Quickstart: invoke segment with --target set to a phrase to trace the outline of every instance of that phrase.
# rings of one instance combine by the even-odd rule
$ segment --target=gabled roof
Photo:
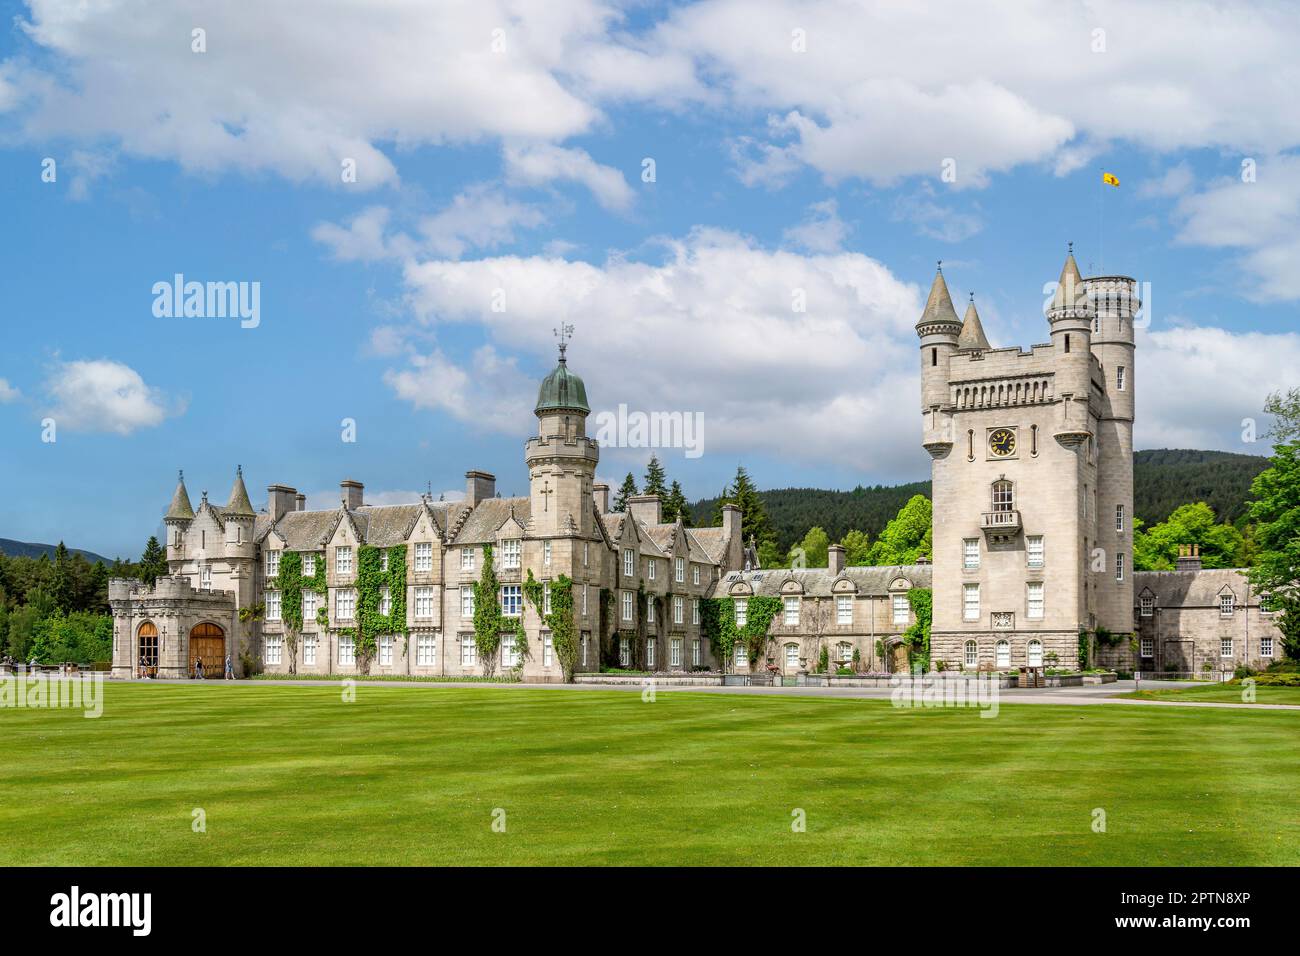
[[[1156,571],[1136,572],[1134,578],[1135,592],[1140,595],[1144,589],[1155,595],[1158,606],[1166,607],[1218,607],[1220,593],[1226,593],[1225,588],[1232,591],[1238,603],[1245,603],[1248,591],[1253,605],[1258,603],[1258,595],[1251,587],[1243,569],[1201,569],[1188,571]]]
[[[835,592],[835,582],[842,579],[854,584],[857,594],[881,596],[888,594],[895,581],[900,578],[910,583],[912,587],[930,587],[932,575],[932,565],[925,564],[858,567],[847,567],[838,575],[832,575],[828,568],[806,569],[779,569],[729,572],[713,588],[713,596],[726,597],[732,585],[742,581],[749,585],[755,595],[779,596],[785,583],[792,580],[799,585],[804,595],[812,597],[831,597]]]
[[[717,565],[724,565],[725,561],[727,545],[727,539],[722,527],[710,527],[706,528],[686,528],[688,539],[698,548],[702,551],[707,561]]]
[[[513,511],[515,518],[524,526],[531,519],[531,499],[527,497],[513,497],[511,498],[490,498],[478,503],[460,526],[453,543],[458,545],[473,544],[491,544],[495,542],[498,530],[510,517]]]

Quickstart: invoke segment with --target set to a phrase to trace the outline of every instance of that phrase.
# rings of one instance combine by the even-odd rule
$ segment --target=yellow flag
[[[1103,183],[1110,185],[1114,187],[1119,187],[1120,183],[1119,179],[1113,174],[1104,171],[1102,178]]]

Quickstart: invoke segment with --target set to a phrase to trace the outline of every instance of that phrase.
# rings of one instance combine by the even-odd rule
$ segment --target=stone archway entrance
[[[909,672],[909,662],[907,646],[900,641],[887,648],[891,672],[905,674]]]
[[[193,676],[195,659],[202,660],[204,678],[224,678],[225,638],[223,629],[215,624],[205,622],[197,625],[190,631],[189,652],[186,668]]]

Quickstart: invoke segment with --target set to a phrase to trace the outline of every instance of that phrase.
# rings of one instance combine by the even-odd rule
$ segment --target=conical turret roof
[[[1057,310],[1084,309],[1088,306],[1085,286],[1076,262],[1073,256],[1071,244],[1050,308],[1053,312]]]
[[[924,326],[939,324],[945,324],[960,327],[961,323],[956,314],[947,285],[940,267],[936,273],[923,314],[916,325],[918,329]]]
[[[966,311],[958,341],[958,349],[972,349],[987,350],[991,347],[982,326],[972,295]]]
[[[236,478],[232,490],[229,502],[223,513],[226,515],[256,517],[242,477],[242,466],[238,466]]]
[[[178,477],[178,483],[164,519],[192,520],[195,516],[183,478],[183,472],[179,472]]]

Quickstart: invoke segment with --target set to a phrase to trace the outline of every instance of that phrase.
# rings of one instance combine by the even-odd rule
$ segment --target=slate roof
[[[508,520],[513,508],[513,514],[521,524],[526,526],[531,517],[531,500],[527,497],[512,497],[510,498],[490,498],[478,503],[464,522],[452,543],[457,545],[491,543],[495,541],[498,529]]]
[[[1252,607],[1258,603],[1258,594],[1252,590],[1242,569],[1203,569],[1194,571],[1156,571],[1136,572],[1134,578],[1134,597],[1136,603],[1145,589],[1155,594],[1157,607],[1218,607],[1220,593],[1226,587],[1231,589],[1238,604],[1244,603],[1249,589]]]
[[[886,595],[892,582],[900,577],[907,579],[914,587],[931,587],[932,566],[927,563],[897,566],[847,567],[838,575],[832,575],[828,568],[806,569],[775,569],[729,572],[717,583],[714,590],[715,596],[726,596],[731,586],[739,581],[748,583],[756,595],[780,596],[783,583],[792,578],[802,586],[804,595],[829,598],[834,592],[832,586],[839,578],[847,579],[855,585],[859,594],[874,595]]]
[[[708,562],[721,565],[725,563],[727,539],[722,527],[710,527],[709,528],[687,529],[688,536],[696,546],[700,548]]]

